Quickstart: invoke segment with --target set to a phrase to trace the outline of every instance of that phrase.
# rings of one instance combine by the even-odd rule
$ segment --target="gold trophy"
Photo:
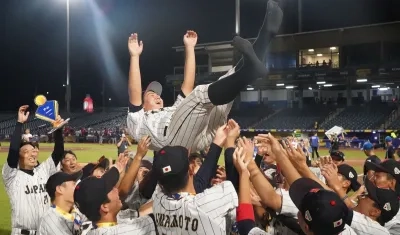
[[[53,127],[54,128],[47,133],[50,134],[64,126],[65,124],[69,122],[70,118],[68,118],[65,120],[61,119],[59,115],[59,109],[58,102],[55,100],[47,100],[45,96],[43,95],[37,95],[34,100],[35,103],[38,107],[35,113],[35,116],[40,119],[48,122],[52,123]]]

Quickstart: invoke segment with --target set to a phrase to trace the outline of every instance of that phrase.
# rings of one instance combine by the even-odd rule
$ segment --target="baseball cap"
[[[382,189],[375,186],[370,180],[366,179],[365,181],[365,185],[368,197],[374,201],[378,206],[378,207],[381,211],[380,219],[381,220],[377,221],[383,224],[391,220],[397,213],[399,209],[399,201],[397,195],[393,190],[387,189]]]
[[[349,180],[351,184],[350,187],[354,192],[358,190],[361,186],[361,185],[358,181],[358,175],[355,169],[349,165],[345,164],[342,164],[338,166],[338,173],[342,175],[348,180]]]
[[[368,142],[365,142],[363,145],[362,150],[364,150],[368,151],[373,149],[373,147],[372,143]]]
[[[343,161],[345,160],[345,156],[343,152],[339,151],[334,151],[330,153],[331,158],[336,161]]]
[[[99,210],[101,206],[107,199],[107,194],[113,190],[119,179],[119,172],[117,168],[113,167],[106,173],[100,178],[94,177],[89,177],[81,181],[76,187],[74,193],[74,199],[75,203],[78,208],[88,219],[92,221],[97,218],[100,214]]]
[[[385,142],[392,142],[392,137],[388,136],[385,137]]]
[[[46,190],[50,197],[50,198],[54,199],[55,197],[55,193],[57,186],[59,186],[65,182],[72,181],[76,182],[77,181],[78,181],[82,174],[82,173],[83,172],[79,171],[73,174],[68,174],[64,172],[58,172],[50,176],[46,184]]]
[[[366,162],[365,164],[367,168],[367,169],[372,170],[376,172],[384,172],[393,176],[396,180],[396,191],[400,196],[400,162],[396,161],[392,159],[388,159],[378,164],[371,162]]]
[[[300,178],[291,185],[289,189],[289,194],[292,200],[304,218],[306,223],[315,234],[337,234],[343,231],[350,212],[346,205],[335,192],[326,190],[318,183],[308,178]]]
[[[181,146],[166,146],[156,153],[153,163],[153,170],[159,182],[159,184],[163,185],[163,183],[170,182],[184,178],[188,172],[189,168],[189,161],[188,157],[189,153],[187,149]]]
[[[162,92],[162,86],[159,82],[155,81],[154,81],[150,83],[147,87],[144,93],[148,93],[146,92],[151,91],[155,93],[160,96],[161,96]]]
[[[96,164],[97,163],[90,163],[83,167],[82,170],[83,174],[82,175],[82,179],[84,179],[90,176],[94,171],[96,169],[100,167],[106,170],[109,168],[110,164],[109,159],[101,157],[99,160],[100,161]]]

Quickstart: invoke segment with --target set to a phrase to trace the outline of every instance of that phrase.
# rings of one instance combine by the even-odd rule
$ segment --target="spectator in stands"
[[[314,153],[316,153],[317,157],[318,160],[320,157],[319,152],[318,154],[319,143],[319,139],[317,135],[317,133],[315,133],[313,137],[312,135],[310,142],[311,142],[312,154],[312,158],[314,161]]]
[[[388,135],[385,139],[386,147],[387,151],[386,149],[385,159],[395,159],[395,150],[392,144],[392,138],[389,136]]]
[[[364,164],[364,176],[366,176],[370,179],[374,174],[374,172],[372,168],[371,170],[368,166],[367,162],[371,162],[375,164],[380,164],[381,162],[381,160],[375,154],[374,150],[374,146],[369,142],[365,142],[362,149],[367,157],[367,158]]]
[[[116,140],[117,142],[118,133],[115,131],[111,133],[111,140],[112,144],[117,144]]]
[[[128,147],[132,145],[128,139],[125,134],[122,134],[120,141],[117,143],[118,153],[118,155],[125,152],[128,148]]]
[[[30,142],[33,137],[31,133],[30,134],[30,129],[26,129],[24,135],[23,133],[22,138],[23,142]]]

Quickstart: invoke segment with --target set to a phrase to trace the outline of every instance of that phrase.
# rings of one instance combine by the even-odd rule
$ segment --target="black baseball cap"
[[[330,153],[331,158],[336,161],[343,161],[345,160],[345,156],[343,152],[339,151],[334,151]]]
[[[97,164],[95,163],[90,163],[83,167],[82,169],[83,175],[82,174],[82,179],[84,179],[92,175],[95,169],[99,168],[100,167],[106,170],[108,170],[108,169],[110,165],[109,159],[105,158],[101,158],[101,159]]]
[[[78,208],[89,220],[93,221],[101,215],[99,211],[101,206],[107,199],[107,194],[112,191],[115,186],[118,182],[119,178],[119,171],[114,167],[105,173],[101,178],[93,177],[89,177],[81,181],[76,187],[74,193],[74,199],[75,203]]]
[[[83,172],[79,171],[73,174],[68,174],[64,172],[58,172],[50,176],[47,181],[46,186],[46,190],[51,199],[54,199],[55,197],[56,188],[65,182],[72,181],[74,181],[75,182],[79,180]]]
[[[343,231],[350,212],[346,205],[336,193],[326,190],[318,183],[308,178],[300,178],[291,185],[289,189],[289,194],[292,200],[304,218],[306,223],[314,234],[338,234]]]
[[[179,181],[187,175],[189,168],[189,157],[188,159],[189,154],[188,150],[184,147],[180,146],[166,146],[156,153],[153,163],[153,169],[160,185],[168,182]]]
[[[358,175],[355,169],[349,165],[345,164],[342,164],[338,166],[338,173],[342,175],[348,180],[349,180],[351,184],[350,187],[354,192],[358,190],[361,186],[361,185],[358,181]]]
[[[380,219],[378,222],[382,224],[383,224],[393,219],[393,217],[397,215],[397,213],[399,210],[399,200],[396,192],[392,190],[388,189],[382,189],[375,186],[370,180],[366,179],[365,180],[365,185],[368,196],[371,199],[378,205],[378,207],[381,211]]]
[[[392,159],[388,159],[378,164],[372,162],[368,162],[368,160],[365,164],[368,169],[377,172],[383,172],[392,175],[396,180],[396,191],[400,196],[400,162],[396,161]]]

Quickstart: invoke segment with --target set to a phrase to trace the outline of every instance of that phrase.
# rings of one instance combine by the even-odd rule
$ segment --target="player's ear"
[[[108,203],[103,203],[100,208],[100,210],[104,212],[104,213],[108,213],[109,211]]]
[[[196,165],[191,163],[190,165],[189,163],[189,175],[193,175],[191,176],[195,175],[195,169]]]
[[[344,180],[342,183],[342,187],[346,188],[350,187],[351,183],[349,180]]]

